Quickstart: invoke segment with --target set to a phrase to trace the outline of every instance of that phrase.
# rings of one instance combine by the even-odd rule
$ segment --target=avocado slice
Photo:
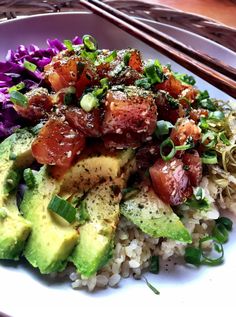
[[[78,272],[88,277],[92,275],[105,265],[112,255],[115,229],[119,219],[119,201],[113,191],[112,182],[105,182],[90,190],[84,201],[84,205],[86,206],[89,217],[89,221],[80,227],[79,228],[79,242],[70,258],[78,270]]]
[[[18,185],[22,171],[26,167],[31,166],[33,159],[31,152],[31,145],[35,137],[33,133],[26,129],[19,129],[19,130],[4,140],[0,145],[0,208],[3,212],[0,218],[0,259],[5,259],[18,260],[21,253],[24,247],[25,242],[30,232],[31,228],[29,221],[25,220],[20,214],[16,204],[16,195],[14,190]]]
[[[115,179],[121,174],[123,168],[134,156],[134,150],[130,149],[120,151],[112,156],[103,154],[96,156],[90,156],[80,160],[64,175],[62,184],[61,189],[61,195],[64,196],[66,192],[72,193],[80,191],[86,192],[97,184],[104,180],[108,180]]]
[[[31,222],[32,226],[32,232],[25,246],[24,255],[31,265],[38,268],[42,274],[46,274],[63,270],[67,263],[67,259],[78,241],[78,233],[71,225],[58,215],[48,210],[48,205],[54,195],[60,191],[61,182],[49,176],[46,166],[43,166],[35,176],[35,181],[36,185],[31,189],[26,190],[21,206],[21,210],[23,213],[25,218]]]
[[[120,206],[121,210],[121,214],[123,215],[132,222],[136,225],[144,232],[155,238],[161,237],[173,239],[179,241],[188,243],[192,242],[191,236],[187,229],[184,226],[177,215],[173,211],[170,205],[164,203],[155,193],[150,187],[147,192],[145,188],[142,188],[138,194],[134,197],[124,202],[122,202]]]

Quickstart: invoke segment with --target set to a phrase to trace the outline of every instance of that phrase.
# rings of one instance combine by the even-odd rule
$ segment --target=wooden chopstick
[[[149,25],[138,20],[130,17],[126,14],[100,1],[95,0],[91,0],[90,2],[110,13],[117,17],[121,18],[124,21],[131,24],[141,30],[161,41],[184,53],[198,61],[204,64],[234,80],[236,80],[236,68],[234,68],[229,65],[222,63],[219,59],[213,58],[206,54],[200,51],[197,51],[177,40],[171,37]]]
[[[154,36],[152,32],[152,36],[149,31],[147,33],[146,25],[142,26],[142,29],[139,28],[138,24],[144,24],[141,22],[136,20],[117,10],[112,8],[106,4],[96,0],[80,0],[81,4],[89,9],[93,12],[109,21],[147,44],[175,61],[194,73],[216,87],[220,89],[236,99],[236,81],[233,79],[228,76],[228,77],[224,74],[220,73],[216,65],[214,68],[204,63],[197,60],[189,55],[183,52],[178,50],[174,44],[174,48],[171,44],[172,39],[168,37],[167,41],[162,41]],[[186,46],[185,50],[189,48]],[[236,69],[234,74],[236,74]]]

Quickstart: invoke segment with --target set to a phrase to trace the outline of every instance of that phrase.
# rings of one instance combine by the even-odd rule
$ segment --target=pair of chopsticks
[[[144,42],[161,53],[167,56],[176,62],[205,80],[214,86],[235,98],[236,98],[236,69],[217,60],[201,52],[196,51],[180,42],[148,25],[136,19],[132,18],[107,4],[97,0],[80,0],[80,4],[89,9],[96,14],[109,21],[120,28]]]

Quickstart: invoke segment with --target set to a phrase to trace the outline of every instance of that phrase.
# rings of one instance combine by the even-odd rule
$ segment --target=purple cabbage
[[[10,97],[8,92],[8,88],[22,82],[25,84],[24,92],[37,87],[42,83],[42,73],[45,65],[47,65],[56,54],[66,48],[64,44],[56,38],[52,40],[47,40],[48,47],[45,49],[41,49],[35,45],[31,44],[28,48],[21,44],[15,51],[9,50],[4,61],[0,62],[0,138],[4,138],[13,133],[15,129],[21,127],[24,122],[14,109],[12,104],[10,101]],[[25,61],[31,62],[37,66],[37,70],[34,72],[27,70],[24,66]],[[76,45],[83,43],[79,37],[75,37],[72,42]]]

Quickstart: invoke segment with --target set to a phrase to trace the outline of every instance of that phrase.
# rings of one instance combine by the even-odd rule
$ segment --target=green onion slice
[[[200,249],[195,247],[186,247],[185,252],[184,258],[186,263],[189,263],[193,265],[198,266],[201,264],[201,259],[202,253]]]
[[[23,177],[27,186],[30,188],[33,188],[35,185],[35,178],[33,172],[30,168],[26,168],[28,169],[25,169],[23,173]]]
[[[10,93],[14,91],[18,91],[23,89],[24,87],[25,89],[25,85],[24,82],[20,82],[20,83],[9,88],[8,89],[9,94]]]
[[[202,255],[203,259],[200,263],[205,264],[213,266],[218,265],[223,263],[224,255],[224,250],[222,245],[216,238],[211,236],[209,236],[202,238],[200,241],[200,248],[202,251]],[[205,251],[203,251],[202,246],[203,243],[207,241],[212,241],[214,246],[214,250],[218,253],[219,253],[219,256],[213,256],[207,255]]]
[[[155,133],[157,137],[168,134],[169,133],[169,129],[174,127],[169,121],[159,120],[158,122],[157,120],[156,126]]]
[[[150,83],[148,78],[142,78],[137,80],[136,79],[135,84],[136,86],[142,88],[146,89],[150,89],[151,85],[151,83]]]
[[[203,130],[207,130],[209,127],[209,123],[208,125],[207,118],[205,117],[200,117],[199,127]]]
[[[84,35],[82,39],[85,49],[89,51],[93,51],[92,52],[97,50],[98,46],[96,39],[90,35]]]
[[[144,72],[145,75],[149,80],[151,84],[159,83],[163,82],[164,78],[164,74],[162,68],[162,66],[158,60],[156,59],[154,62],[154,63],[149,64],[145,67]]]
[[[12,91],[10,94],[10,99],[12,103],[13,101],[13,103],[23,107],[27,107],[28,105],[28,98],[23,94],[18,91]]]
[[[208,118],[209,119],[216,121],[220,121],[225,119],[225,116],[223,112],[221,111],[212,111],[214,112],[210,112]]]
[[[218,136],[219,140],[221,140],[223,143],[224,144],[228,146],[231,145],[230,141],[229,140],[226,136],[224,132],[220,132]]]
[[[189,144],[191,143],[182,145],[178,146],[175,146],[176,151],[179,150],[187,150],[192,148],[193,146],[193,144]]]
[[[174,144],[172,140],[169,138],[168,138],[162,142],[160,146],[160,152],[161,156],[164,161],[168,161],[172,159],[176,153],[176,149]],[[169,152],[166,156],[165,153],[166,149],[167,149],[170,148],[169,151]]]
[[[160,267],[159,266],[159,257],[157,256],[152,256],[150,262],[150,266],[149,271],[154,274],[158,274],[159,272]]]
[[[28,61],[24,61],[24,64],[23,64],[26,69],[32,72],[34,72],[37,68],[38,67],[34,64]]]
[[[115,50],[113,51],[112,51],[110,55],[109,55],[104,59],[103,63],[110,63],[116,59],[117,57],[117,51]]]
[[[217,142],[217,134],[211,131],[209,131],[204,134],[203,133],[202,139],[202,143],[205,147],[210,149],[215,147]],[[206,142],[207,141],[209,142]]]
[[[216,164],[218,160],[217,161],[217,156],[216,151],[212,150],[210,150],[205,152],[204,152],[201,158],[203,163],[206,164]]]
[[[226,243],[228,241],[229,235],[228,231],[225,226],[221,223],[218,223],[213,229],[212,234],[214,238],[216,238],[217,241],[223,244],[224,243]]]
[[[70,40],[66,40],[66,38],[63,43],[64,43],[64,44],[68,50],[69,51],[73,51],[74,50],[72,42]]]
[[[48,209],[54,212],[59,215],[68,222],[71,223],[75,221],[76,217],[76,208],[71,205],[73,204],[71,204],[62,198],[56,195],[51,199],[51,200],[48,206]]]
[[[80,102],[80,104],[81,108],[87,112],[89,112],[93,109],[98,107],[99,106],[99,102],[96,96],[95,96],[91,93],[87,93],[87,94],[83,96]]]
[[[233,227],[233,223],[232,220],[227,217],[221,217],[217,219],[216,222],[218,224],[223,224],[228,231],[231,231]]]
[[[129,65],[129,61],[131,56],[131,53],[130,52],[126,52],[124,55],[123,60],[125,65],[128,66]]]

